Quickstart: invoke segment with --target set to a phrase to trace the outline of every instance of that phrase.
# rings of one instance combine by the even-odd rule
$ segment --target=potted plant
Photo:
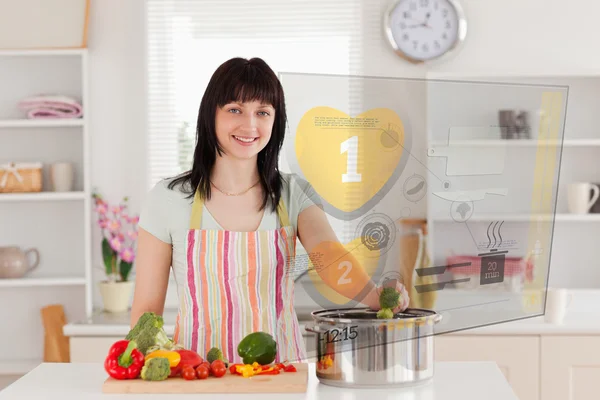
[[[102,235],[101,247],[104,266],[107,279],[98,283],[105,311],[112,312],[123,312],[128,310],[134,282],[130,278],[135,260],[139,215],[131,216],[128,211],[128,197],[124,197],[121,203],[117,205],[111,205],[95,191],[93,197],[95,201],[95,211],[97,215],[97,223]]]

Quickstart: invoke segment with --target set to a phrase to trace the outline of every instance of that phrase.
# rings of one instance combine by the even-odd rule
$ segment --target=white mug
[[[570,213],[577,214],[587,214],[600,195],[600,187],[597,185],[589,183],[578,182],[576,183],[569,184],[568,191],[568,206]],[[594,193],[590,200],[590,193],[592,189]]]
[[[56,163],[51,165],[50,170],[50,176],[53,189],[56,192],[66,192],[71,191],[73,187],[74,173],[72,164],[68,163]]]
[[[549,289],[547,291],[545,315],[545,321],[554,324],[561,324],[565,318],[566,311],[570,304],[573,296],[565,289]]]

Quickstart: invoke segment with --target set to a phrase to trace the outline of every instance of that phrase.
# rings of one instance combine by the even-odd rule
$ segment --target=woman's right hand
[[[374,286],[371,290],[365,297],[362,302],[365,305],[371,309],[377,311],[381,309],[379,298],[380,294],[384,287],[394,287],[400,294],[400,304],[393,311],[394,314],[405,310],[409,307],[410,299],[408,292],[406,288],[400,281],[396,280],[388,280],[384,286]]]

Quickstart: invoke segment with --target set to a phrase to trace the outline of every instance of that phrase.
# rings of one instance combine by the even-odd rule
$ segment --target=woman
[[[290,272],[297,237],[313,259],[313,263],[322,279],[336,291],[350,298],[358,299],[373,309],[379,309],[377,288],[355,259],[339,243],[313,190],[294,175],[281,173],[277,168],[287,122],[283,89],[275,74],[262,59],[233,58],[220,66],[213,75],[201,101],[197,123],[197,140],[192,170],[177,177],[159,182],[150,192],[141,212],[134,300],[132,308],[131,325],[147,310],[162,315],[171,265],[177,282],[180,303],[174,339],[186,348],[205,354],[212,347],[219,347],[229,361],[238,362],[237,345],[248,333],[259,331],[269,332],[278,343],[278,360],[301,360],[305,358],[304,344],[294,308],[293,277]],[[407,307],[409,298],[401,283],[396,284],[403,294],[403,302],[395,312]],[[338,269],[341,262],[351,263],[355,268]]]

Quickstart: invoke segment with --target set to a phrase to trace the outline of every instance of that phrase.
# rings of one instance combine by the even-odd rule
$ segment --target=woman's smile
[[[245,146],[249,146],[251,145],[259,139],[259,137],[255,137],[243,136],[233,135],[233,137],[240,145]]]

